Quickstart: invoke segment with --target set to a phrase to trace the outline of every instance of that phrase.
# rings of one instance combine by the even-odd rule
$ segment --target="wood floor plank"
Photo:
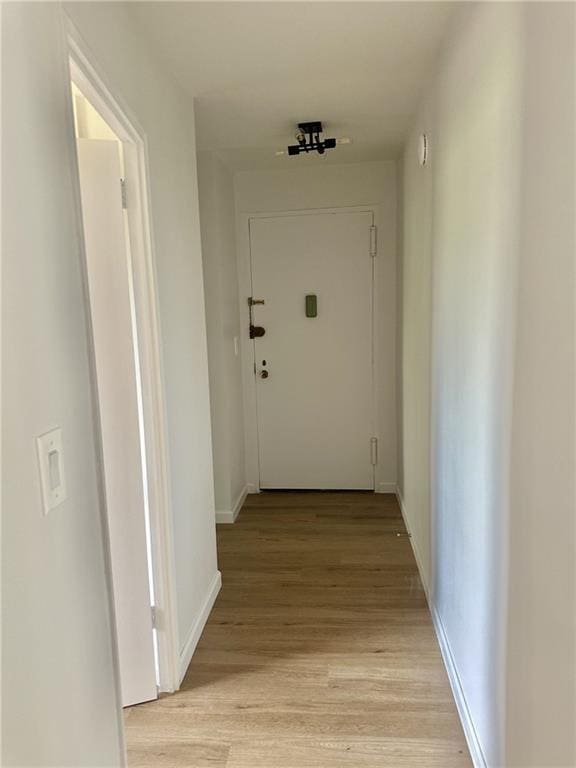
[[[272,493],[249,496],[235,525],[218,526],[219,562],[224,584],[179,693],[133,708],[125,724],[130,768],[206,768],[469,768],[471,763],[447,679],[409,541],[395,497],[365,493]]]
[[[332,739],[306,739],[295,743],[289,740],[257,741],[241,742],[232,746],[227,768],[328,768],[414,768],[468,768],[471,764],[464,748],[455,753],[453,745],[443,743],[437,739],[433,741],[402,739],[340,739],[336,737]]]

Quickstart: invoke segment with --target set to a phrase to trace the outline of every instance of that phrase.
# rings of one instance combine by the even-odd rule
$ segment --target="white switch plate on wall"
[[[58,428],[36,438],[38,458],[42,489],[44,515],[48,513],[59,505],[67,498],[64,467],[63,456],[62,430]]]

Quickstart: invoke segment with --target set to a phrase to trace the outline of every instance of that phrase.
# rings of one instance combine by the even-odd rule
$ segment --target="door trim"
[[[380,228],[382,216],[381,205],[370,205],[258,212],[242,212],[237,215],[238,272],[240,319],[240,351],[242,370],[245,432],[245,464],[246,482],[248,493],[260,493],[260,481],[256,384],[254,369],[254,343],[248,336],[248,317],[247,298],[252,295],[251,255],[250,238],[250,221],[254,219],[290,217],[307,215],[353,213],[363,212],[372,214],[374,224]],[[379,338],[379,322],[381,307],[379,284],[379,261],[384,255],[379,251],[378,255],[371,259],[373,272],[372,281],[372,343],[373,347],[372,364],[372,419],[373,437],[380,439],[377,400],[376,395],[379,385],[381,362]],[[378,491],[379,483],[378,466],[374,473],[374,488]],[[383,242],[385,238],[379,237],[379,243]],[[371,257],[367,251],[367,259]]]
[[[160,617],[156,627],[158,662],[158,688],[162,693],[178,690],[180,682],[179,671],[180,657],[176,594],[174,542],[168,454],[164,377],[163,372],[157,282],[151,223],[147,143],[145,133],[130,111],[109,87],[88,47],[69,18],[65,15],[65,21],[70,69],[69,81],[74,81],[123,142],[127,177],[136,181],[130,187],[132,202],[128,210],[134,298],[141,370],[143,419],[146,449],[146,463],[151,555],[156,615]],[[79,231],[82,245],[84,241],[81,214],[80,189],[77,161],[74,153],[75,172],[73,182],[78,211]],[[101,437],[98,445],[100,484],[104,489]],[[95,364],[92,358],[93,392],[95,412],[99,409],[95,385]],[[71,96],[68,106],[70,129],[74,136]],[[111,585],[111,566],[109,550],[106,554],[108,580]]]

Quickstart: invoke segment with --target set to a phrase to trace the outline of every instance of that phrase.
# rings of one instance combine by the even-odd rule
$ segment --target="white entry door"
[[[157,698],[146,530],[145,493],[139,416],[135,348],[131,308],[130,273],[120,181],[119,144],[113,141],[77,139],[91,315],[96,363],[97,384],[102,436],[107,510],[110,539],[112,573],[123,706]]]
[[[373,260],[370,255],[370,239],[373,214],[369,212],[338,212],[250,219],[250,232],[253,299],[264,301],[253,306],[254,324],[265,328],[265,334],[254,339],[260,479],[261,489],[374,489],[374,474],[372,462],[373,412]]]

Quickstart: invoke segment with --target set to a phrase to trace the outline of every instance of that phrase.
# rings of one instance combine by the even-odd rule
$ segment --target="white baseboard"
[[[250,494],[255,494],[260,493],[260,489],[258,485],[252,483],[248,483],[246,487],[247,493]]]
[[[179,685],[182,682],[202,633],[222,584],[222,579],[220,571],[217,571],[210,587],[207,593],[200,612],[189,633],[183,648],[180,654],[179,667]]]
[[[375,493],[386,494],[395,494],[397,490],[396,482],[377,482],[375,489]]]
[[[430,609],[434,626],[455,702],[473,763],[474,768],[488,768],[481,746],[467,703],[448,640],[446,636],[442,622],[436,608],[432,605]]]
[[[246,486],[239,495],[231,510],[216,511],[216,524],[231,524],[235,522],[243,505],[249,490]]]
[[[433,602],[429,586],[425,577],[421,559],[416,541],[412,533],[406,511],[403,498],[399,488],[397,488],[396,493],[402,516],[407,530],[410,535],[410,540],[413,552],[426,596],[433,624],[459,716],[471,756],[474,768],[488,768],[466,700],[465,696],[450,647],[442,622]]]
[[[397,486],[395,492],[406,529],[410,537],[411,545],[416,562],[421,581],[425,592],[427,601],[431,611],[431,601],[428,582],[425,576],[424,569],[422,563],[422,559],[419,552],[417,542],[414,536],[407,516],[403,498],[399,488]]]

